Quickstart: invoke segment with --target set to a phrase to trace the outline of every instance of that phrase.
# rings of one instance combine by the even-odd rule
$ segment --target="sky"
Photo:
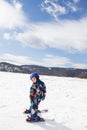
[[[18,65],[29,65],[33,64],[34,65],[38,65],[50,67],[57,67],[74,68],[78,68],[87,69],[87,0],[0,0],[0,62],[6,62]]]

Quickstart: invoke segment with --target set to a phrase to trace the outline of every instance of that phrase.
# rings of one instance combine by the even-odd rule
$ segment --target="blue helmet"
[[[39,74],[36,72],[30,74],[30,79],[33,79],[31,78],[36,77],[36,79],[39,79]]]

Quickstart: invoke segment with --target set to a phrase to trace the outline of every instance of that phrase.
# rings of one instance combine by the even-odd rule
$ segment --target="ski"
[[[26,118],[26,122],[33,123],[44,122],[45,122],[45,119],[40,120],[38,121],[32,120],[28,121]]]
[[[44,109],[42,110],[38,110],[38,113],[43,113],[48,112],[48,109]],[[22,113],[27,114],[29,114],[31,112],[27,109]]]
[[[44,118],[37,116],[34,120],[30,119],[32,118],[28,116],[26,120],[26,121],[30,123],[35,122],[44,122],[46,120]]]
[[[43,113],[48,112],[48,109],[42,109],[44,110],[40,110],[39,113]]]
[[[32,120],[30,121],[26,119],[26,122],[31,123],[37,123],[41,122],[50,121],[54,122],[56,120],[54,119],[47,119],[41,118],[43,119],[38,121]]]

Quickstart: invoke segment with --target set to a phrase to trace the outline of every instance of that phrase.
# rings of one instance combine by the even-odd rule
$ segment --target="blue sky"
[[[33,64],[51,67],[81,68],[83,69],[87,68],[87,28],[87,1],[85,0],[0,0],[0,62],[6,62],[13,63],[18,65],[27,64]]]

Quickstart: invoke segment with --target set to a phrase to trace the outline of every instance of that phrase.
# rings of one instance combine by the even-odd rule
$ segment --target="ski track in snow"
[[[45,100],[40,103],[39,109],[47,109],[50,110],[46,113],[42,113],[39,115],[47,119],[46,120],[45,122],[35,123],[27,123],[26,120],[27,115],[23,114],[23,111],[30,105],[29,98],[29,91],[31,84],[31,82],[28,74],[9,73],[7,72],[0,72],[0,130],[19,130],[17,129],[24,130],[37,130],[83,130],[87,130],[87,79],[71,78],[47,76],[40,76],[42,81],[43,80],[46,84],[47,88],[47,95]]]

